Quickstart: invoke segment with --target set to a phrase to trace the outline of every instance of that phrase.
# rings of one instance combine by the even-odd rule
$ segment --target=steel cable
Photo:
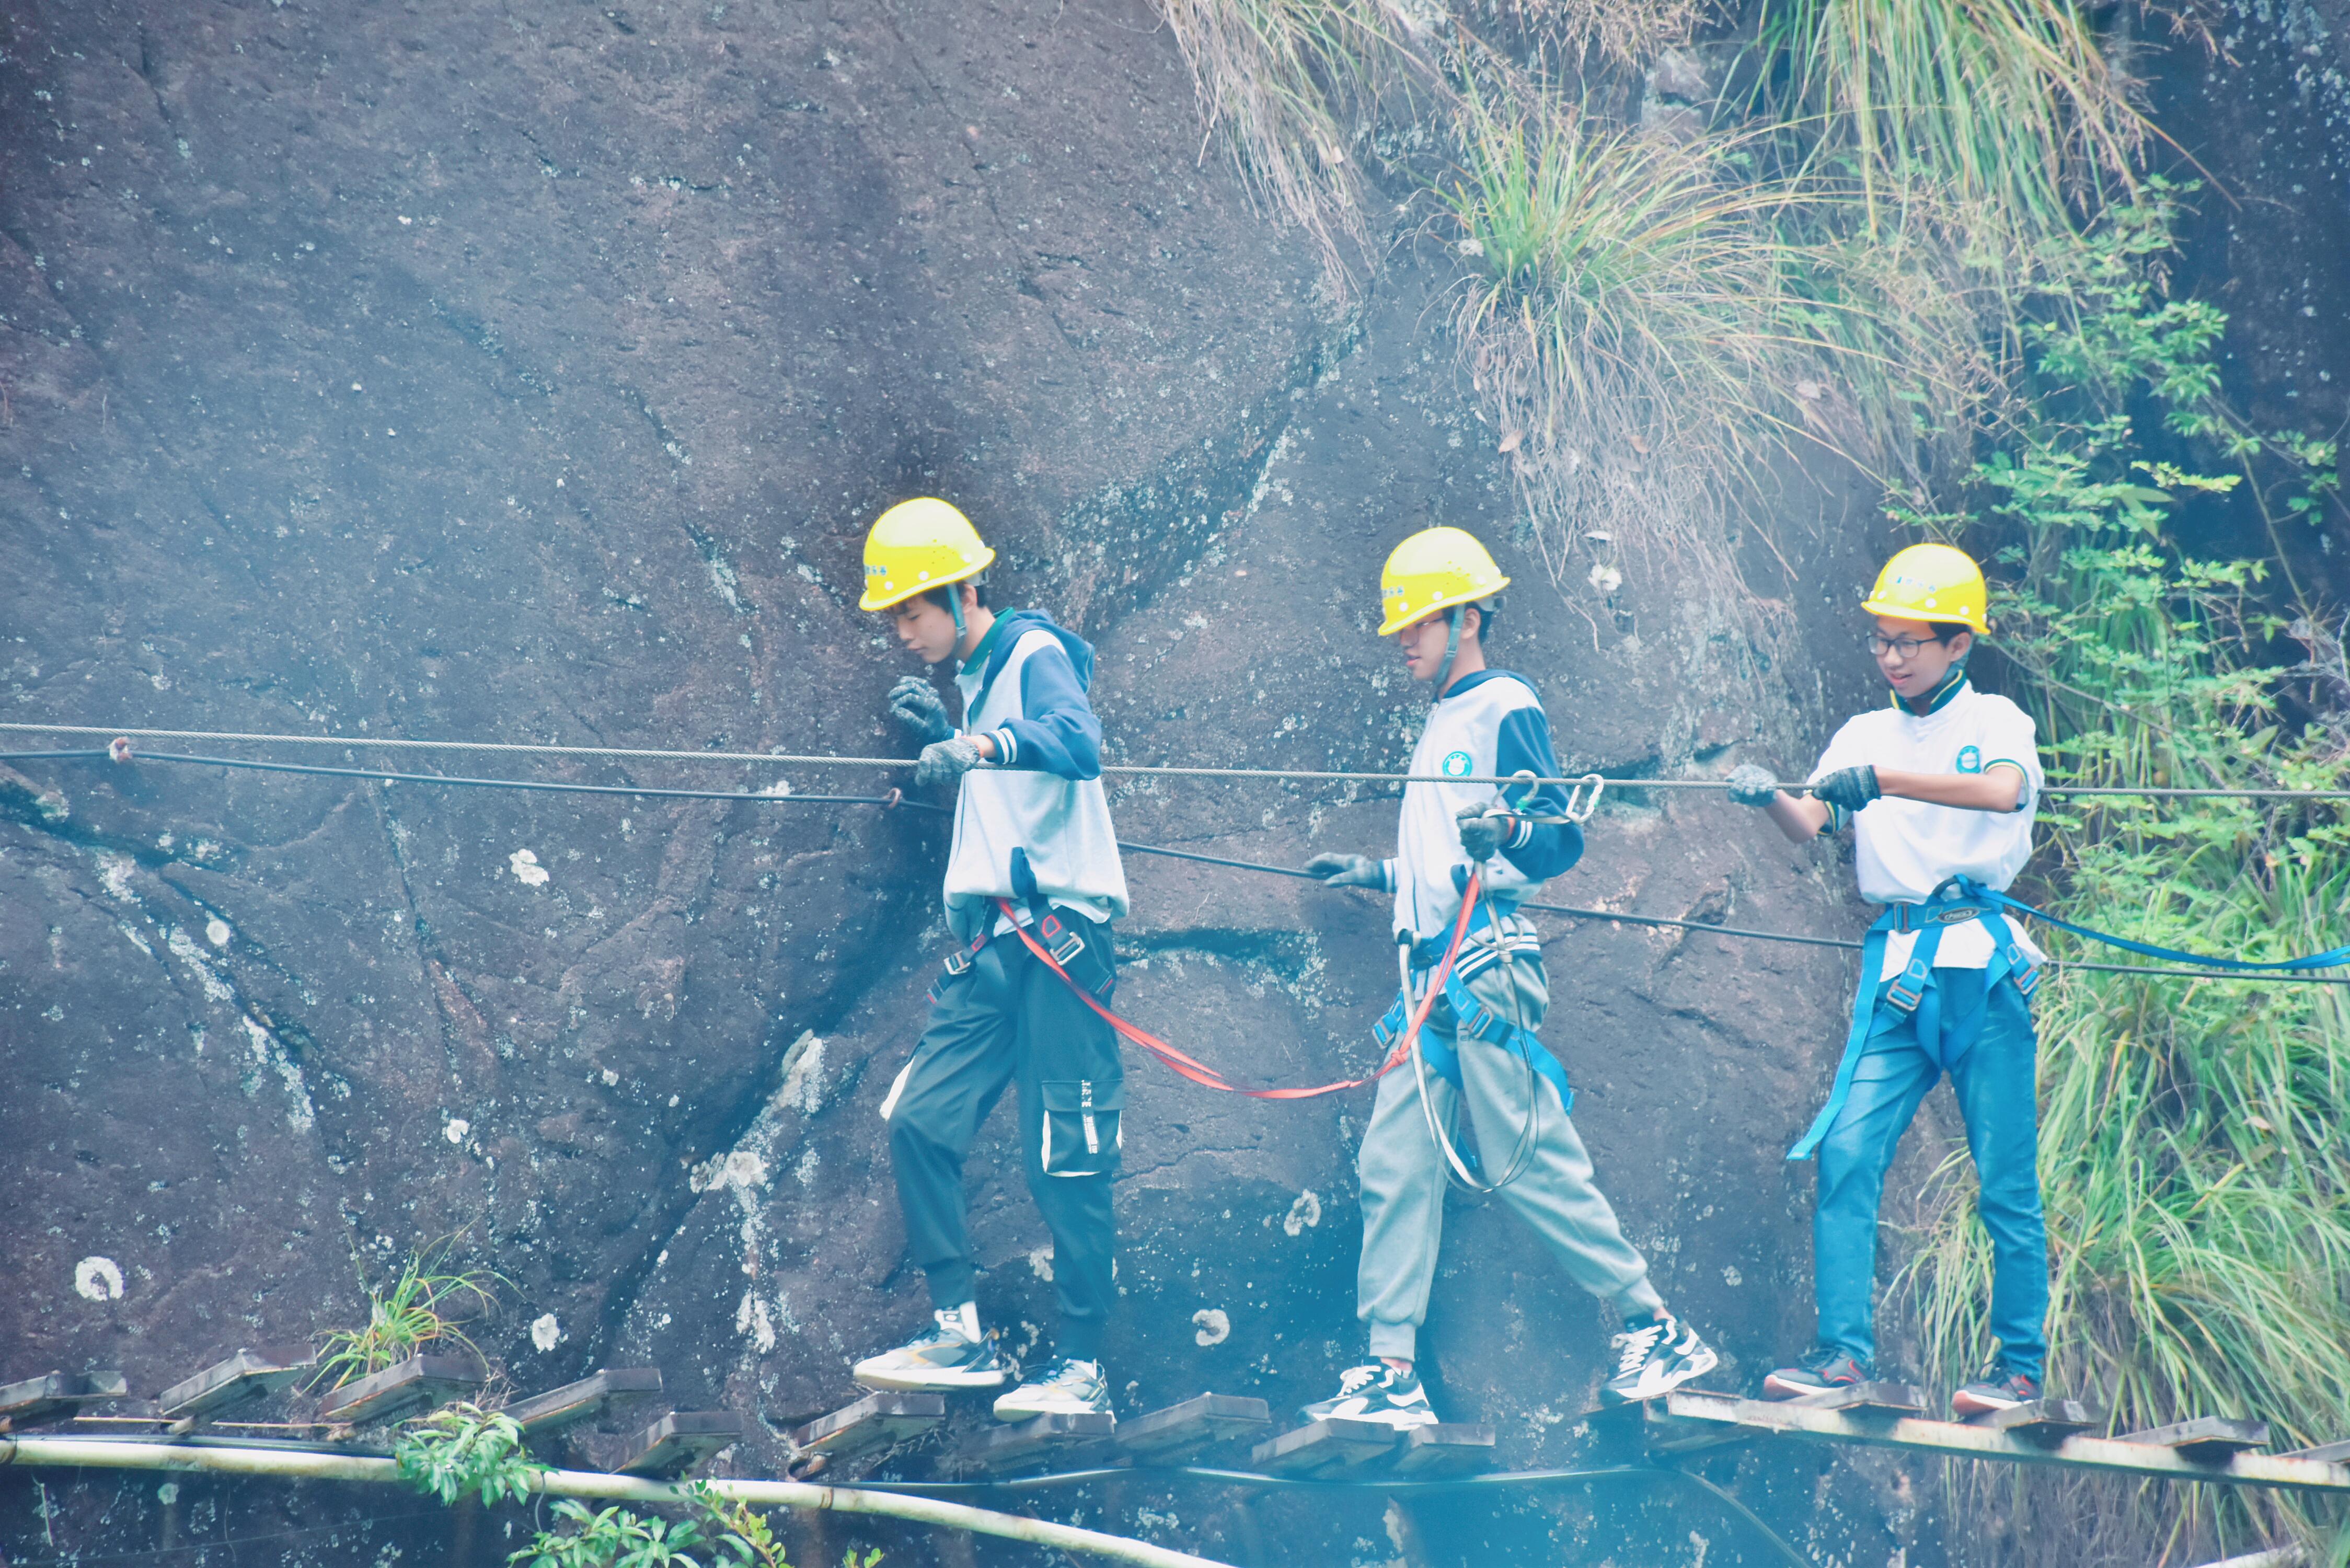
[[[338,746],[348,749],[399,749],[546,756],[905,769],[916,765],[910,758],[583,746],[551,743],[432,741],[395,737],[328,736],[46,724],[0,722],[0,733],[90,735],[169,741]],[[1135,777],[1179,777],[1395,784],[1418,782],[1514,784],[1530,782],[1523,775],[1424,775],[1377,772],[1112,763],[1103,766],[1104,774]],[[2211,798],[2350,800],[2350,790],[2213,788],[2069,785],[2045,784],[2042,794],[2088,797]],[[1618,789],[1727,790],[1727,779],[1624,778],[1605,780]],[[1534,784],[1572,786],[1588,776],[1533,779]],[[1808,787],[1801,781],[1781,781],[1776,787],[1800,794]]]
[[[136,760],[204,765],[234,770],[352,778],[369,782],[505,789],[526,792],[754,802],[771,805],[850,805],[946,815],[950,808],[904,797],[897,791],[879,796],[780,794],[759,791],[697,791],[629,785],[605,785],[406,773],[159,753],[137,753]],[[1518,909],[1580,919],[1698,931],[1743,940],[1857,950],[1860,941],[1729,927],[1710,922],[1526,901]],[[2207,979],[2270,983],[2350,984],[2350,977],[2250,973],[2050,959],[2053,968],[2155,977]],[[1321,878],[1305,870],[1119,839],[1121,850],[1320,883]],[[110,756],[105,749],[0,753],[0,763],[41,760],[98,761]],[[1523,784],[1523,775],[1499,781]]]

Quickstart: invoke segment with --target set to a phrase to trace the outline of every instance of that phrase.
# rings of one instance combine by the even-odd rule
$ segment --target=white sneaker
[[[942,1392],[1002,1386],[1014,1371],[993,1338],[980,1333],[975,1306],[967,1303],[959,1310],[934,1313],[935,1326],[899,1347],[859,1361],[851,1371],[856,1381],[868,1387],[888,1390]]]
[[[1050,1364],[1039,1376],[998,1397],[992,1407],[998,1420],[1020,1421],[1042,1415],[1068,1414],[1109,1414],[1111,1409],[1102,1368],[1098,1362],[1061,1357]]]

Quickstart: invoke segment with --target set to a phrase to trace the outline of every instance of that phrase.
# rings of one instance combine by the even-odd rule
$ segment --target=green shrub
[[[404,1427],[394,1441],[393,1455],[400,1479],[450,1504],[476,1492],[484,1507],[507,1499],[520,1501],[530,1495],[536,1469],[524,1454],[522,1430],[511,1417],[466,1402],[446,1407]]]

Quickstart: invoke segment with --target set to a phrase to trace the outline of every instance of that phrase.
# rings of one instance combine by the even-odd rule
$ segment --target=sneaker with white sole
[[[1436,1424],[1438,1418],[1415,1372],[1400,1372],[1381,1360],[1349,1369],[1342,1376],[1340,1390],[1333,1397],[1302,1407],[1298,1414],[1304,1423],[1332,1417],[1379,1422],[1400,1429]]]
[[[1016,1371],[992,1336],[981,1334],[975,1307],[968,1303],[959,1310],[935,1312],[933,1327],[900,1347],[858,1361],[852,1369],[853,1379],[866,1386],[881,1390],[944,1392],[999,1387]]]
[[[1720,1364],[1717,1353],[1691,1328],[1668,1313],[1655,1317],[1627,1319],[1624,1331],[1610,1341],[1617,1357],[1615,1374],[1603,1385],[1602,1398],[1617,1403],[1628,1404],[1657,1398],[1713,1370]]]
[[[1797,1399],[1831,1392],[1869,1381],[1875,1375],[1873,1369],[1840,1349],[1815,1346],[1800,1358],[1796,1366],[1774,1369],[1763,1379],[1764,1397],[1775,1399]]]
[[[1951,1401],[1954,1411],[1961,1420],[2012,1408],[2044,1397],[2039,1380],[1995,1362],[1983,1377],[1954,1392]]]
[[[1044,1415],[1079,1414],[1110,1414],[1112,1409],[1101,1365],[1096,1361],[1062,1357],[1052,1362],[1041,1374],[995,1399],[992,1411],[999,1421],[1019,1421]]]

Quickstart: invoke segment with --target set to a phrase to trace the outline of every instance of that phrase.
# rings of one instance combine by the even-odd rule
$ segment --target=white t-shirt
[[[1977,774],[2002,763],[2022,771],[2025,784],[2016,811],[2002,814],[1886,797],[1871,803],[1853,816],[1858,890],[1865,899],[1879,904],[1923,902],[1951,876],[1966,876],[1993,890],[2006,890],[2032,856],[2031,829],[2044,777],[2037,750],[2033,720],[2010,701],[1962,683],[1936,711],[1922,716],[1895,705],[1856,715],[1840,727],[1808,778],[1811,782],[1841,769],[1866,764],[1897,771]],[[1993,953],[1990,933],[1979,920],[1947,927],[1936,953],[1936,967],[1984,969]],[[1918,932],[1889,933],[1882,977],[1897,976],[1906,966]],[[2027,956],[2043,958],[2023,929],[2020,917],[2002,916]]]

